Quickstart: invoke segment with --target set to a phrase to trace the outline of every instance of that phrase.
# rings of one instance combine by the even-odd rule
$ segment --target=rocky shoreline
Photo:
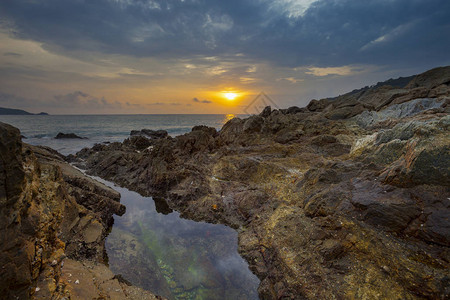
[[[30,146],[21,142],[19,129],[0,122],[0,262],[0,293],[7,298],[29,299],[161,299],[148,292],[129,285],[119,276],[115,276],[105,264],[104,241],[112,226],[112,215],[126,212],[118,193],[86,176],[65,161],[69,161],[88,172],[155,199],[158,211],[178,210],[184,218],[224,224],[236,229],[239,235],[239,251],[261,282],[258,292],[261,299],[446,299],[450,297],[450,222],[450,104],[450,66],[431,70],[412,78],[406,86],[394,80],[361,89],[332,99],[312,100],[307,107],[272,110],[269,106],[260,114],[244,119],[235,118],[226,123],[220,131],[206,126],[195,126],[190,133],[172,138],[162,131],[136,130],[123,143],[99,144],[66,158],[50,148]]]
[[[414,77],[406,86],[391,80],[384,84],[368,87],[332,99],[312,100],[306,108],[293,107],[283,110],[272,110],[269,106],[259,115],[228,121],[220,131],[204,126],[195,126],[190,133],[173,138],[161,133],[136,133],[123,142],[84,149],[68,159],[89,172],[147,196],[152,195],[161,207],[177,210],[186,218],[229,225],[239,232],[239,251],[248,262],[252,271],[261,279],[259,294],[262,299],[443,299],[450,297],[449,253],[450,239],[450,137],[450,66],[431,70]]]
[[[64,157],[50,148],[33,146],[22,143],[19,130],[7,124],[0,123],[0,254],[0,294],[3,299],[162,299],[146,291],[129,285],[112,273],[106,265],[105,240],[113,223],[113,214],[121,215],[125,213],[125,207],[119,203],[120,194],[87,176],[64,161]]]

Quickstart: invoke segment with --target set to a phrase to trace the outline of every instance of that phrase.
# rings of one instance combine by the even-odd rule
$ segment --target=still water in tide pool
[[[172,212],[166,207],[160,205],[156,206],[152,198],[142,196],[137,193],[116,186],[100,179],[104,183],[121,193],[121,201],[127,208],[126,212],[121,218],[116,216],[113,228],[106,241],[106,246],[110,268],[115,274],[119,274],[133,284],[170,299],[243,299],[258,299],[257,290],[259,283],[258,278],[248,270],[248,265],[237,252],[237,234],[234,230],[223,225],[196,222],[180,218],[178,212]]]
[[[228,227],[181,219],[176,212],[168,212],[166,208],[158,208],[159,214],[152,198],[147,198],[123,188],[115,187],[112,183],[96,178],[121,193],[121,201],[128,209],[123,217],[115,217],[115,223],[106,241],[106,245],[110,267],[114,273],[120,274],[131,283],[170,299],[228,299],[233,300],[258,299],[257,290],[259,279],[249,271],[247,263],[237,253],[237,233]],[[223,124],[235,115],[87,115],[83,116],[0,116],[0,121],[14,125],[20,129],[26,143],[49,146],[65,155],[73,154],[85,147],[91,147],[96,143],[122,141],[129,136],[131,130],[150,129],[163,129],[173,136],[189,132],[193,126],[202,124],[220,129]],[[74,133],[89,139],[76,139],[60,140],[52,138],[59,132]]]

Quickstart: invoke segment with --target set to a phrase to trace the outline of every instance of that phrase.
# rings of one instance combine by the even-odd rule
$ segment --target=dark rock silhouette
[[[143,136],[152,139],[164,138],[168,136],[168,135],[167,131],[163,130],[157,130],[143,129],[139,131],[138,130],[134,130],[130,132],[130,136]]]
[[[7,108],[0,107],[0,115],[48,115],[48,113],[43,112],[36,114],[31,113],[24,110],[19,109],[15,109]]]
[[[88,139],[85,137],[81,137],[73,133],[63,133],[59,132],[55,137],[55,139]]]

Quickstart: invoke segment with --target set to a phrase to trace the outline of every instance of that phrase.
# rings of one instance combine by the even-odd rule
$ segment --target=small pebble
[[[75,282],[75,284],[79,284],[79,280],[77,279]]]
[[[35,292],[37,292],[41,290],[39,289],[41,288],[37,287],[35,288]]]

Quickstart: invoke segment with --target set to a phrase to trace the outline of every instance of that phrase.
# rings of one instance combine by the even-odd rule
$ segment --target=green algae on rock
[[[195,222],[180,218],[178,213],[174,212],[164,215],[156,211],[156,205],[151,198],[146,198],[123,188],[113,187],[122,194],[122,201],[127,207],[127,213],[121,217],[115,218],[115,224],[106,242],[110,268],[115,272],[120,274],[131,283],[171,299],[258,299],[257,290],[259,281],[248,269],[248,264],[237,254],[237,233],[233,230],[222,225]]]

